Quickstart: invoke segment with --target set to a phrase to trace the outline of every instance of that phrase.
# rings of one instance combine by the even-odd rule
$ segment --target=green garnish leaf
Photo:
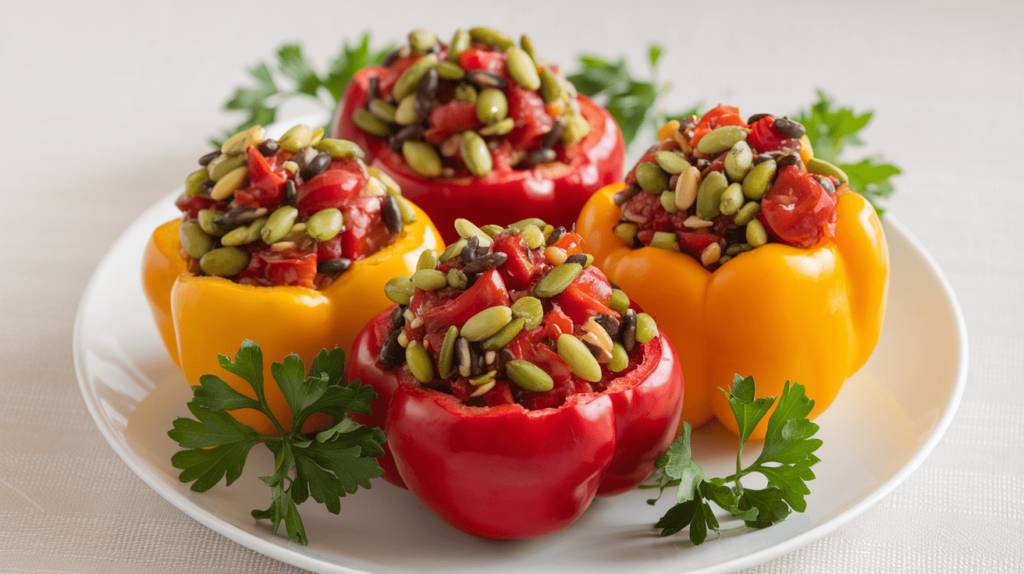
[[[767,433],[759,457],[750,465],[744,468],[741,461],[743,446],[753,430],[776,402],[775,397],[756,399],[754,378],[736,375],[730,391],[725,391],[741,433],[737,455],[737,472],[727,477],[709,479],[701,467],[693,460],[690,445],[691,427],[684,422],[684,432],[657,461],[653,482],[641,487],[665,489],[676,485],[676,503],[654,526],[661,529],[660,536],[669,536],[688,528],[690,541],[697,546],[705,541],[709,530],[721,534],[721,526],[709,503],[714,503],[750,528],[759,529],[781,522],[793,511],[802,512],[806,509],[805,496],[811,492],[805,483],[816,478],[810,468],[820,460],[813,454],[822,444],[821,440],[812,438],[820,427],[806,418],[815,403],[806,396],[803,385],[787,382],[767,425]],[[745,489],[741,483],[741,478],[754,473],[763,474],[769,485],[761,490]]]
[[[240,477],[248,455],[254,445],[263,444],[275,455],[275,472],[260,479],[271,488],[271,506],[265,510],[252,510],[253,518],[270,520],[275,534],[283,521],[288,537],[306,546],[308,540],[297,506],[311,496],[334,514],[340,513],[340,498],[356,492],[359,487],[370,489],[370,480],[384,473],[375,459],[383,454],[384,433],[379,429],[366,427],[347,418],[347,412],[370,414],[370,404],[378,395],[358,381],[342,384],[345,358],[343,350],[321,351],[313,361],[308,375],[301,358],[293,354],[271,365],[271,373],[293,413],[290,431],[286,431],[271,411],[265,398],[262,351],[253,341],[245,340],[233,360],[223,355],[218,356],[221,366],[246,381],[257,398],[252,399],[236,391],[216,375],[204,375],[193,389],[194,396],[187,406],[195,419],[178,417],[168,435],[184,449],[172,456],[172,466],[182,470],[178,478],[183,482],[193,482],[191,489],[198,492],[209,490],[223,479],[228,487]],[[264,435],[234,419],[227,411],[245,408],[257,410],[269,418],[280,434]],[[301,432],[302,424],[315,413],[333,417],[333,425],[311,437]]]
[[[613,62],[591,55],[584,55],[579,57],[581,68],[577,73],[568,75],[567,79],[574,84],[579,92],[589,97],[597,98],[612,115],[618,124],[627,145],[631,143],[648,118],[649,112],[653,111],[659,90],[653,81],[638,80],[632,77],[624,58]],[[660,49],[653,45],[649,56],[653,65],[660,57]]]

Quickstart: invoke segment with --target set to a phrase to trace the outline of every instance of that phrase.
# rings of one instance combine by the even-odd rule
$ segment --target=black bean
[[[772,115],[767,113],[759,113],[750,116],[747,120],[747,125],[753,124],[770,115]]]
[[[464,80],[472,83],[481,88],[494,88],[503,89],[507,87],[507,81],[503,78],[497,75],[479,70],[470,70],[465,72]]]
[[[200,157],[198,161],[199,165],[204,167],[208,166],[211,161],[219,156],[223,153],[218,149],[210,152]]]
[[[379,85],[379,76],[371,76],[368,81],[367,101],[366,105],[368,106],[369,102],[374,100],[380,98]]]
[[[626,202],[642,190],[638,185],[634,183],[621,191],[616,193],[613,197],[614,202],[619,206],[623,206]]]
[[[393,310],[389,320],[390,328],[389,330],[393,330],[403,326],[405,322],[404,313],[406,306],[398,305]]]
[[[401,48],[399,47],[394,49],[384,56],[381,61],[380,66],[385,68],[389,67],[398,60],[401,55]]]
[[[636,333],[637,317],[636,313],[633,309],[629,309],[624,317],[620,332],[622,335],[622,344],[627,353],[632,351],[636,343]]]
[[[381,209],[381,215],[382,219],[389,231],[393,234],[397,234],[401,232],[403,228],[403,223],[397,201],[393,195],[385,195],[382,202]]]
[[[498,267],[505,263],[508,257],[506,253],[502,252],[493,252],[478,258],[468,264],[463,268],[463,272],[467,275],[481,273]]]
[[[755,156],[753,160],[753,165],[757,165],[766,161],[770,159],[774,159],[770,155],[766,154],[760,154]]]
[[[779,169],[797,164],[798,160],[798,156],[795,154],[787,154],[777,159],[777,168]]]
[[[551,246],[565,235],[567,231],[566,231],[565,227],[560,226],[553,229],[546,241],[546,246]]]
[[[399,344],[397,340],[403,329],[396,329],[389,334],[381,348],[379,359],[382,370],[391,370],[405,363],[405,349]]]
[[[614,282],[610,280],[609,279],[609,283],[613,290],[614,289],[620,289],[618,285]]]
[[[798,122],[785,118],[780,118],[775,120],[774,125],[775,129],[777,130],[787,137],[794,139],[798,139],[805,135],[806,131],[803,125]]]
[[[327,260],[319,261],[317,267],[317,272],[321,274],[328,274],[343,273],[349,269],[352,263],[351,260],[344,258],[336,258]]]
[[[746,226],[741,226],[731,225],[723,232],[723,237],[728,244],[737,243],[744,243],[746,235]]]
[[[575,263],[580,265],[585,266],[587,262],[587,255],[582,253],[579,253],[568,256],[564,263]]]
[[[277,141],[272,139],[266,139],[259,145],[258,150],[260,154],[264,157],[270,157],[274,155],[279,151],[280,147]]]
[[[400,152],[404,142],[421,139],[424,132],[424,127],[420,124],[412,124],[404,127],[394,134],[389,137],[388,142],[389,147],[396,152]]]
[[[304,181],[308,181],[323,172],[330,165],[331,157],[329,153],[325,152],[321,152],[308,161],[306,166],[301,169],[300,176]]]
[[[224,215],[224,223],[226,227],[233,228],[251,223],[254,221],[267,214],[268,210],[265,208],[260,208],[249,206],[229,210]]]
[[[550,162],[555,160],[557,153],[550,149],[539,149],[528,153],[526,157],[515,167],[518,169],[527,169]]]
[[[825,190],[829,195],[835,194],[835,187],[831,179],[827,176],[817,175],[815,177],[819,183]]]
[[[564,129],[564,124],[560,119],[555,121],[550,130],[544,137],[542,143],[542,147],[546,149],[552,149],[558,141]]]
[[[467,242],[460,254],[460,257],[463,262],[468,264],[477,258],[477,250],[479,246],[479,236],[473,235],[467,239]]]
[[[209,196],[216,182],[208,178],[203,184],[202,189],[202,195]]]
[[[296,203],[296,189],[295,182],[290,179],[286,180],[284,188],[286,198],[288,205],[295,207]]]
[[[484,353],[474,345],[469,347],[472,359],[471,366],[471,376],[476,377],[483,375],[486,371],[485,358]]]
[[[429,115],[430,109],[437,94],[439,77],[436,69],[431,68],[422,76],[417,85],[416,97],[414,101],[414,107],[419,118],[426,119]]]

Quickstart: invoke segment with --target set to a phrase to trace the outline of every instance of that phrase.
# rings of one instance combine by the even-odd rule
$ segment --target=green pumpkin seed
[[[535,225],[530,225],[520,232],[520,238],[522,239],[529,249],[537,249],[545,244],[545,239],[542,231]]]
[[[266,223],[261,230],[261,237],[264,242],[269,245],[281,240],[290,232],[294,224],[299,211],[294,207],[285,205],[275,210],[268,218]]]
[[[698,143],[697,148],[699,152],[709,155],[716,155],[730,149],[738,142],[746,139],[747,133],[743,127],[739,126],[724,126],[715,129],[703,136]]]
[[[656,151],[656,162],[664,171],[670,174],[679,174],[691,167],[689,163],[682,154],[668,150]]]
[[[621,372],[628,367],[629,358],[622,344],[615,342],[612,349],[612,358],[608,365],[609,370],[616,373]]]
[[[399,184],[390,176],[375,166],[368,166],[367,171],[368,175],[379,179],[385,186],[388,194],[398,196],[402,193]]]
[[[655,321],[651,316],[646,313],[639,313],[637,316],[636,335],[635,335],[637,343],[645,343],[655,338],[658,334],[658,329]]]
[[[493,387],[493,382],[496,378],[497,372],[492,370],[476,378],[468,379],[468,381],[471,386],[478,387],[492,383],[492,384],[486,387],[486,391]],[[476,392],[470,396],[479,396]]]
[[[762,223],[756,219],[752,219],[746,226],[746,231],[745,236],[748,244],[753,248],[759,247],[767,243],[767,233]]]
[[[480,246],[489,246],[493,243],[491,238],[478,227],[476,225],[464,218],[455,219],[454,226],[457,232],[462,238],[467,239],[474,235],[478,237]]]
[[[615,226],[613,230],[614,234],[627,246],[633,246],[638,232],[637,224],[633,223],[622,223]]]
[[[415,293],[415,285],[412,281],[412,278],[408,276],[399,276],[393,278],[387,282],[384,289],[385,295],[391,301],[400,305],[409,305],[412,297]]]
[[[539,93],[546,104],[553,102],[562,96],[562,87],[556,75],[548,67],[543,67],[539,74],[540,86]]]
[[[433,363],[426,349],[417,341],[411,341],[405,350],[406,362],[415,378],[422,383],[426,384],[432,381],[434,377]]]
[[[223,226],[222,221],[223,213],[217,210],[203,209],[198,212],[197,217],[198,222],[202,230],[210,236],[219,237],[223,236],[228,230]]]
[[[491,124],[497,122],[506,118],[508,111],[508,102],[504,92],[496,88],[486,88],[479,93],[476,100],[476,115],[479,121],[485,124]]]
[[[403,223],[408,224],[416,221],[416,214],[411,203],[402,196],[394,196]]]
[[[769,159],[754,166],[749,172],[743,180],[742,187],[744,196],[748,199],[753,200],[759,200],[763,198],[776,172],[777,166],[775,160]]]
[[[435,148],[425,142],[419,141],[407,141],[402,144],[402,149],[403,155],[410,168],[419,174],[426,177],[436,177],[440,175],[441,171],[441,160]]]
[[[526,322],[525,318],[515,318],[494,335],[484,340],[481,344],[482,349],[486,351],[496,351],[506,346],[522,331]]]
[[[544,392],[552,390],[554,385],[552,377],[547,372],[528,361],[518,359],[514,359],[505,363],[506,374],[513,383],[525,390],[535,392]]]
[[[543,306],[540,300],[534,297],[529,296],[521,298],[512,304],[511,308],[514,317],[524,319],[525,321],[524,328],[528,330],[535,328],[541,324],[544,314]]]
[[[206,275],[222,277],[231,277],[240,273],[248,266],[250,256],[248,252],[234,247],[223,247],[211,250],[200,258],[200,267]]]
[[[595,257],[591,254],[586,254],[586,261],[582,267],[586,268],[590,266],[594,263],[595,259]]]
[[[454,33],[452,41],[449,44],[449,48],[447,61],[452,62],[457,62],[459,54],[471,47],[471,37],[469,33],[460,29]]]
[[[318,127],[313,130],[312,136],[309,145],[314,146],[321,141],[324,135],[325,135],[325,131],[322,127]]]
[[[468,320],[463,326],[460,331],[461,336],[471,342],[482,341],[496,334],[512,320],[512,310],[508,307],[498,305],[479,312]]]
[[[468,278],[464,272],[460,269],[451,268],[447,274],[447,282],[453,289],[462,290],[466,288],[468,284]]]
[[[744,202],[744,197],[742,191],[742,187],[740,183],[732,183],[727,188],[721,197],[719,207],[721,214],[726,215],[734,215],[742,206]]]
[[[319,152],[327,152],[332,158],[348,160],[351,159],[362,159],[364,156],[362,149],[356,144],[351,141],[333,138],[323,138],[312,147]]]
[[[724,169],[730,180],[734,182],[742,182],[752,166],[753,158],[752,150],[746,141],[740,141],[733,146],[724,160]]]
[[[341,231],[343,227],[343,216],[340,210],[333,208],[328,208],[317,212],[310,217],[307,221],[305,231],[308,236],[319,242],[325,242],[330,240],[337,236]]]
[[[448,379],[455,373],[455,368],[453,364],[455,343],[458,336],[458,328],[453,325],[447,331],[439,352],[438,365],[439,376],[443,379]]]
[[[435,35],[427,30],[417,29],[410,32],[408,38],[411,49],[418,54],[423,54],[430,50],[437,42]]]
[[[212,249],[214,242],[213,238],[203,230],[200,224],[197,220],[191,220],[180,224],[178,235],[183,248],[189,256],[194,259],[199,259]]]
[[[362,130],[373,135],[382,136],[386,137],[391,134],[391,128],[389,124],[372,113],[362,108],[358,108],[352,112],[352,120],[355,125]]]
[[[445,287],[448,285],[446,273],[433,269],[420,269],[413,274],[412,279],[416,287],[425,291],[435,291]]]
[[[531,56],[526,51],[514,47],[508,50],[507,63],[507,70],[511,78],[524,89],[536,91],[540,88],[540,79],[537,70],[536,64]]]
[[[405,126],[419,123],[421,120],[415,108],[416,95],[409,95],[400,101],[396,109],[395,122],[400,125]]]
[[[422,57],[408,68],[403,73],[395,83],[392,89],[392,96],[396,101],[400,101],[408,95],[415,93],[417,85],[425,73],[437,64],[437,57],[433,54],[429,54]]]
[[[425,249],[420,255],[417,262],[417,271],[422,270],[434,270],[437,266],[437,255],[432,249]]]
[[[377,98],[369,102],[368,107],[369,111],[374,115],[388,123],[396,123],[396,106],[382,99]]]
[[[187,175],[185,183],[185,191],[187,197],[193,197],[197,195],[201,195],[203,191],[205,182],[209,179],[209,171],[205,166]]]
[[[447,246],[445,250],[439,255],[438,260],[442,263],[446,262],[453,257],[459,255],[466,244],[466,239],[461,239],[457,242]]]
[[[303,124],[299,124],[289,129],[278,141],[281,148],[294,153],[310,145],[313,135],[313,129]]]
[[[570,334],[561,334],[557,341],[557,353],[569,366],[575,375],[589,382],[597,382],[601,380],[602,376],[600,364],[581,340]]]
[[[465,75],[465,71],[456,62],[442,61],[437,64],[435,68],[438,74],[439,78],[452,81],[457,81],[462,79]]]
[[[755,201],[751,201],[742,206],[734,217],[734,223],[739,226],[743,226],[749,224],[761,210],[761,204]]]
[[[386,186],[376,177],[368,176],[364,186],[363,193],[368,196],[372,196],[381,197],[387,194]]]
[[[496,47],[502,51],[506,51],[515,45],[511,38],[497,30],[486,27],[474,27],[469,30],[469,34],[472,41],[483,44]]]
[[[242,166],[246,166],[247,158],[244,154],[242,155],[230,156],[222,154],[210,162],[207,167],[210,179],[216,182],[223,178],[224,176]]]
[[[625,314],[630,307],[630,301],[627,295],[621,289],[613,289],[611,299],[609,305],[612,309],[620,314]]]
[[[651,247],[673,251],[679,251],[678,238],[674,232],[655,232],[650,244]]]
[[[225,140],[221,147],[222,154],[235,155],[245,153],[249,146],[257,146],[265,140],[265,129],[261,126],[257,125],[238,133]]]
[[[695,213],[697,217],[709,221],[721,214],[719,207],[722,196],[729,185],[725,176],[719,171],[712,171],[707,174],[698,189],[697,193]]]
[[[537,227],[542,230],[546,225],[544,221],[538,218],[529,218],[510,224],[509,227],[515,228],[521,232],[525,230],[528,226],[532,225]]]
[[[460,150],[461,156],[468,170],[473,174],[477,176],[481,176],[490,172],[493,166],[493,162],[491,154],[485,141],[479,135],[472,131],[463,132],[460,144]]]
[[[577,263],[564,263],[555,267],[540,279],[534,287],[533,292],[535,296],[543,298],[548,298],[559,294],[571,285],[576,279],[582,271],[583,267]]]
[[[211,190],[210,197],[215,200],[223,200],[232,196],[235,191],[244,187],[248,180],[248,168],[245,166],[241,166],[224,175],[219,181],[217,181]]]
[[[734,256],[744,252],[749,251],[754,248],[750,245],[745,243],[736,243],[728,246],[725,252],[727,256]]]
[[[455,90],[455,98],[457,101],[469,103],[475,103],[477,99],[478,95],[476,88],[474,86],[467,84],[459,84]]]
[[[249,233],[248,227],[242,226],[244,227],[238,227],[221,237],[221,244],[225,246],[237,246],[246,244]]]
[[[642,189],[651,193],[660,193],[669,189],[669,175],[655,163],[651,162],[644,162],[637,166],[635,172],[636,180]]]
[[[561,136],[561,140],[564,146],[570,146],[584,139],[590,132],[590,125],[588,121],[580,115],[567,113],[563,118],[564,126]]]
[[[263,217],[252,222],[247,228],[247,232],[245,240],[245,244],[251,243],[257,240],[261,239],[261,230],[267,221],[267,217]]]
[[[478,133],[483,136],[496,136],[505,135],[511,132],[515,127],[515,119],[507,117],[505,119],[483,127],[478,130]]]
[[[806,165],[806,171],[810,173],[835,177],[845,184],[849,184],[849,179],[846,173],[839,167],[825,160],[817,158],[811,158]]]
[[[536,60],[536,55],[534,46],[532,40],[525,34],[523,34],[520,39],[520,47],[529,55],[531,59]]]
[[[673,214],[677,213],[678,209],[675,203],[675,191],[666,191],[661,194],[659,199],[662,206],[668,213]]]
[[[481,227],[480,229],[493,239],[495,237],[499,234],[505,229],[498,225],[494,224],[490,224]]]

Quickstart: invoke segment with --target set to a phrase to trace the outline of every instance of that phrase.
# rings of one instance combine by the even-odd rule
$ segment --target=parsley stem
[[[737,449],[736,464],[736,471],[735,478],[730,477],[725,480],[730,481],[735,481],[737,488],[737,494],[742,497],[743,489],[740,479],[742,471],[742,461],[743,443],[741,443]]]

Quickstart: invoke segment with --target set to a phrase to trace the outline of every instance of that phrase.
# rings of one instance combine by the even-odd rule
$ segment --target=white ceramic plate
[[[140,263],[145,245],[154,227],[179,215],[173,205],[174,193],[153,206],[124,232],[98,267],[80,303],[74,331],[74,358],[81,391],[98,427],[118,455],[152,489],[194,519],[242,545],[282,561],[317,572],[544,572],[727,572],[756,565],[808,544],[857,516],[900,484],[934,448],[952,419],[965,385],[967,362],[966,329],[951,288],[929,255],[889,214],[885,223],[892,268],[888,313],[881,339],[868,365],[848,381],[832,407],[817,420],[823,445],[806,511],[764,531],[738,530],[694,548],[684,535],[658,539],[651,525],[669,508],[671,495],[654,508],[644,503],[652,492],[638,490],[610,499],[597,500],[579,521],[561,533],[535,540],[502,542],[479,539],[452,529],[419,503],[409,492],[376,480],[372,489],[342,500],[342,516],[334,516],[312,501],[300,507],[311,542],[307,548],[270,533],[266,522],[256,523],[248,512],[269,505],[269,491],[257,477],[272,473],[272,458],[264,448],[254,449],[244,474],[230,489],[221,485],[203,494],[192,493],[169,462],[178,446],[166,435],[175,417],[186,416],[190,391],[160,342],[140,285]],[[713,476],[726,476],[734,462],[734,438],[715,422],[695,433],[695,458]]]

